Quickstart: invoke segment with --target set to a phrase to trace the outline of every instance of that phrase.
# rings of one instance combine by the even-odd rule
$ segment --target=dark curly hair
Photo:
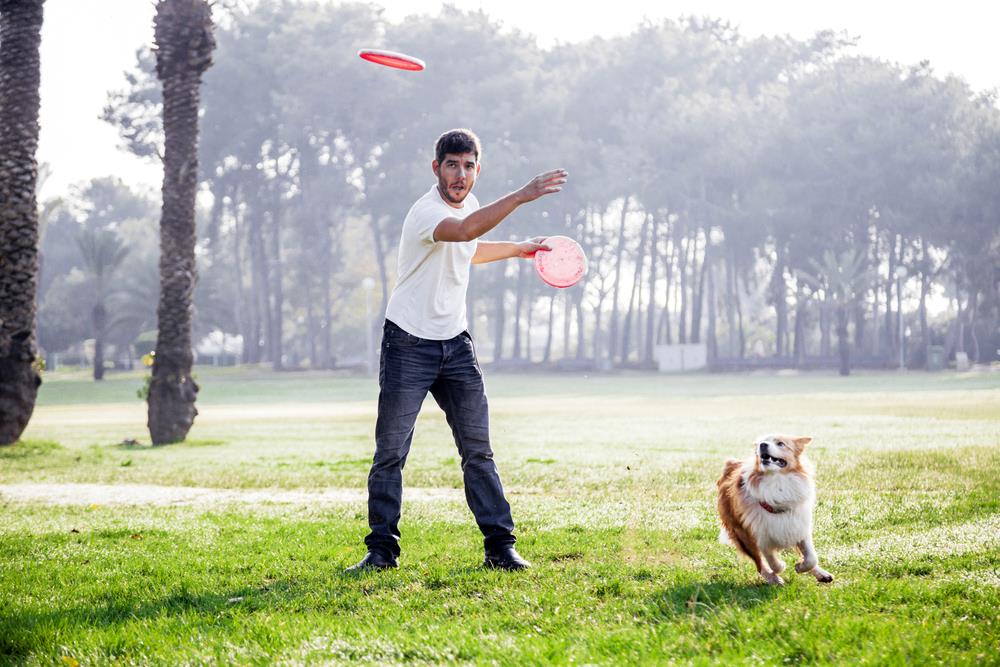
[[[440,164],[446,154],[462,154],[471,152],[475,154],[477,161],[481,161],[481,144],[477,135],[469,129],[461,128],[447,131],[438,138],[435,148],[435,159]]]

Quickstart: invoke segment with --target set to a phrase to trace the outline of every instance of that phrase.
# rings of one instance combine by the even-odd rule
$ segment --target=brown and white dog
[[[794,568],[799,573],[811,572],[818,582],[833,582],[832,575],[819,567],[812,541],[812,527],[815,492],[812,467],[804,453],[805,446],[811,441],[811,437],[792,437],[781,435],[767,435],[755,441],[755,455],[742,461],[728,460],[718,483],[718,510],[723,527],[719,541],[732,543],[756,564],[758,571],[768,584],[784,584],[780,574],[786,567],[779,554],[780,550],[797,547],[803,558]]]

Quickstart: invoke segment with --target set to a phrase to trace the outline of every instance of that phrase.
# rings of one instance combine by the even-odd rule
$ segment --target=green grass
[[[462,498],[460,469],[447,426],[431,401],[420,418],[405,476],[408,490],[440,490],[439,496],[404,501],[402,566],[397,571],[348,577],[341,570],[361,557],[366,524],[363,491],[371,454],[376,388],[363,378],[209,369],[201,372],[200,414],[187,443],[150,448],[143,403],[134,397],[142,376],[114,377],[96,387],[80,373],[49,373],[24,441],[0,452],[0,662],[36,664],[570,664],[761,663],[1000,664],[1000,374],[763,374],[743,376],[488,376],[494,449],[518,524],[519,550],[536,565],[525,573],[507,574],[482,570],[480,538]],[[749,562],[718,542],[713,488],[724,458],[748,455],[755,434],[773,430],[812,434],[819,493],[814,536],[822,564],[837,577],[830,587],[790,572],[782,589],[761,586]],[[7,490],[29,483],[145,484],[216,488],[232,495],[190,504],[54,504],[16,499]],[[351,490],[355,498],[281,502],[281,492]],[[238,496],[262,488],[278,494],[273,501]]]

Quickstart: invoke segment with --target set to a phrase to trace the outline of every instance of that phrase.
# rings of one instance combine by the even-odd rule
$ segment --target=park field
[[[1000,664],[1000,372],[941,373],[686,375],[487,375],[493,446],[518,526],[518,549],[535,567],[519,574],[484,570],[479,533],[465,504],[458,458],[443,416],[431,400],[420,417],[406,470],[400,569],[350,576],[342,571],[362,557],[366,524],[365,482],[371,458],[377,388],[371,379],[319,373],[275,373],[253,369],[199,369],[199,416],[186,443],[149,447],[140,373],[113,375],[97,385],[82,372],[48,373],[24,441],[0,450],[0,663],[41,665],[226,664],[598,664]],[[836,577],[829,586],[787,570],[782,588],[762,586],[751,564],[718,540],[714,485],[726,458],[750,456],[755,436],[771,431],[810,435],[818,489],[815,541],[822,566]]]

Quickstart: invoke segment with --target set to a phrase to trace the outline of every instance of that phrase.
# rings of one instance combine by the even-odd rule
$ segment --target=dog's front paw
[[[818,582],[823,583],[833,583],[833,578],[832,574],[822,569],[817,567],[813,572],[815,577]]]

